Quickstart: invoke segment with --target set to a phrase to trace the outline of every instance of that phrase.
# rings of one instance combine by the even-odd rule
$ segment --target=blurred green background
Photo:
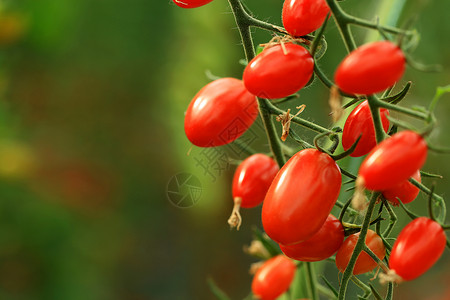
[[[97,300],[106,299],[214,299],[205,281],[211,277],[233,299],[243,299],[250,291],[249,263],[257,261],[243,253],[242,248],[252,240],[252,225],[260,226],[260,208],[243,212],[244,223],[240,232],[230,231],[226,222],[232,206],[230,183],[234,168],[233,162],[244,158],[244,154],[231,147],[222,147],[212,154],[191,146],[184,134],[183,114],[194,94],[210,80],[207,75],[241,77],[243,67],[239,62],[243,55],[233,17],[225,0],[216,0],[204,7],[190,10],[181,9],[168,0],[101,1],[83,0],[0,1],[0,299],[19,299]],[[438,74],[428,74],[409,69],[403,80],[413,80],[412,90],[404,105],[427,105],[433,96],[436,86],[450,84],[450,23],[448,19],[449,1],[410,0],[400,19],[402,24],[413,18],[422,40],[414,53],[416,60],[429,64],[441,64],[445,70]],[[396,291],[398,299],[449,299],[450,260],[447,252],[434,269],[414,282],[401,285]],[[316,82],[302,93],[298,102],[308,105],[302,116],[326,126],[330,125],[327,90]],[[181,173],[193,174],[199,180],[196,184],[201,192],[192,198],[195,203],[173,203],[174,179],[183,178]],[[320,63],[330,76],[345,53],[334,25],[331,21],[327,33],[329,50]],[[442,174],[445,178],[437,182],[437,192],[449,197],[450,156],[431,154],[424,170]],[[450,98],[447,94],[440,102],[437,113],[439,125],[432,138],[440,145],[450,146]],[[247,4],[259,18],[281,25],[281,0],[247,0]],[[380,9],[378,0],[365,1],[347,0],[342,5],[351,13],[374,20],[377,9],[382,17],[396,12],[388,6]],[[259,122],[243,138],[252,148],[265,152],[268,148]],[[410,208],[424,215],[426,198],[422,195]],[[337,274],[333,265],[322,265],[331,281],[337,284]],[[264,43],[272,37],[269,33],[255,30],[257,43]],[[202,162],[212,155],[221,158],[205,168]],[[356,31],[359,44],[367,38],[366,31]],[[400,225],[408,221],[399,209]],[[310,132],[299,128],[299,133],[312,137]]]

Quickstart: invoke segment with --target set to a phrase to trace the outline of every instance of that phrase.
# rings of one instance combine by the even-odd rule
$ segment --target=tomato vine
[[[402,49],[402,45],[415,39],[415,31],[386,26],[355,17],[344,11],[336,0],[286,0],[283,10],[283,22],[286,29],[255,18],[241,0],[228,0],[239,31],[247,64],[243,78],[247,90],[257,97],[259,111],[273,157],[280,168],[279,173],[271,177],[271,185],[263,190],[265,196],[262,213],[263,226],[270,239],[259,233],[256,239],[280,261],[280,251],[274,249],[273,241],[278,242],[285,255],[301,261],[296,268],[304,268],[309,297],[319,299],[319,290],[332,298],[345,299],[349,282],[353,281],[365,293],[360,299],[367,299],[371,294],[377,299],[382,299],[374,287],[361,281],[354,275],[370,271],[375,266],[381,267],[386,274],[384,278],[388,285],[385,299],[393,299],[393,282],[415,278],[427,270],[440,256],[448,240],[444,233],[450,226],[445,224],[446,208],[444,199],[420,181],[420,174],[435,176],[420,171],[428,151],[438,149],[425,141],[436,122],[433,112],[439,97],[446,89],[440,90],[427,109],[413,109],[397,105],[406,97],[411,85],[409,81],[398,94],[391,95],[392,88],[403,74],[406,64],[416,65]],[[277,106],[281,103],[295,99],[290,95],[311,82],[312,72],[330,91],[330,104],[338,118],[342,111],[359,102],[358,108],[364,110],[359,116],[357,111],[352,112],[347,122],[353,118],[358,126],[346,125],[343,130],[339,127],[327,128],[301,117],[300,113],[305,107],[296,107],[300,110],[295,116]],[[399,205],[413,221],[405,229],[410,231],[419,232],[413,225],[422,221],[420,228],[431,227],[439,236],[439,248],[433,249],[433,259],[421,265],[414,276],[409,276],[404,265],[398,260],[402,253],[397,243],[413,244],[411,234],[402,233],[393,246],[388,241],[398,219],[392,205]],[[343,225],[341,235],[350,236],[339,250],[335,260],[317,250],[320,260],[333,260],[343,273],[338,291],[323,277],[328,289],[317,282],[313,263],[315,256],[310,254],[326,234],[320,232],[328,217]],[[327,77],[316,62],[327,49],[324,32],[331,15],[348,53],[349,64],[339,65],[334,80]],[[292,273],[284,274],[285,280],[274,279],[276,291],[271,290],[264,281],[265,271],[260,269],[254,279],[253,292],[264,299],[273,299],[286,291],[292,280]],[[262,53],[256,54],[251,30],[252,26],[283,35],[270,43]],[[385,40],[357,46],[352,31],[352,25],[379,32]],[[418,216],[403,205],[413,201],[419,190],[428,195],[429,218]],[[302,16],[292,11],[308,5],[318,5],[318,16],[306,16],[312,19],[310,29],[298,28],[295,19]],[[337,166],[336,161],[350,155],[356,157],[369,154],[361,165],[358,175]],[[388,116],[390,110],[423,121],[423,127],[419,132],[411,130],[411,125]],[[317,133],[312,146],[290,127],[292,122]],[[349,190],[355,189],[355,197],[344,203],[337,201],[341,185],[354,184]],[[289,136],[305,149],[297,152],[281,143]],[[282,64],[290,66],[279,74],[267,74],[264,69],[272,69]],[[397,269],[389,269],[383,254],[394,255]],[[338,219],[329,214],[334,205],[342,209]],[[384,210],[389,219],[386,228],[381,231],[382,214]],[[282,123],[283,131],[281,137],[276,130],[274,118]],[[343,153],[335,154],[342,133]],[[402,273],[402,278],[388,278],[393,270]],[[301,174],[304,186],[300,192],[297,178]],[[408,252],[410,265],[416,258],[412,251]],[[386,58],[382,63],[373,60],[377,55]],[[242,197],[235,196],[235,204],[242,205]],[[377,245],[374,250],[366,244],[375,240]],[[342,97],[352,98],[347,104],[342,105]],[[351,179],[341,184],[341,174]],[[269,62],[262,66],[257,65],[269,56]],[[327,146],[320,145],[319,140],[327,138]],[[358,216],[362,216],[362,224],[354,224]],[[338,249],[342,240],[337,239],[333,243]],[[388,35],[396,36],[397,42],[390,41]],[[365,189],[372,193],[367,202]],[[352,216],[353,221],[343,222],[344,218]],[[376,216],[375,211],[377,203],[381,203]],[[439,215],[435,211],[435,206],[440,206]],[[371,264],[359,263],[363,258]],[[397,133],[398,127],[407,129]],[[297,82],[287,81],[292,76]],[[295,58],[295,64],[286,61]],[[268,99],[283,98],[274,102]],[[257,171],[252,171],[252,176],[257,176]],[[315,36],[309,34],[316,29]],[[266,262],[274,262],[274,257]],[[294,72],[296,68],[303,72]]]

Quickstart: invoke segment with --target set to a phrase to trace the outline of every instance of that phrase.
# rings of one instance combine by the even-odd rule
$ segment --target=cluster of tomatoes
[[[263,299],[275,299],[289,288],[296,269],[294,260],[306,262],[322,261],[336,254],[336,266],[342,273],[346,269],[360,233],[355,233],[345,238],[344,228],[340,220],[330,214],[339,196],[342,184],[341,170],[331,155],[315,148],[298,151],[280,168],[272,158],[264,154],[254,154],[243,161],[235,171],[232,188],[235,205],[229,224],[239,228],[241,221],[239,207],[250,208],[262,204],[262,224],[267,235],[278,244],[284,254],[268,259],[255,275],[252,287],[253,293]],[[188,138],[194,145],[201,147],[214,147],[230,143],[238,138],[252,125],[258,114],[258,98],[277,99],[287,97],[303,88],[310,80],[314,71],[314,58],[307,49],[292,39],[286,42],[269,44],[246,65],[242,79],[224,78],[213,81],[200,90],[189,105],[185,117],[185,131]],[[357,188],[377,192],[394,206],[414,201],[420,190],[409,181],[411,177],[420,182],[420,169],[426,161],[427,145],[421,134],[408,130],[396,133],[377,144],[370,103],[366,100],[360,103],[351,113],[345,123],[342,134],[342,145],[345,151],[354,147],[351,157],[366,156],[360,167],[356,182]],[[399,46],[389,41],[379,41],[364,45],[351,52],[340,64],[335,73],[334,82],[341,92],[352,95],[371,95],[385,90],[394,85],[403,75],[406,63],[405,57]],[[415,219],[402,230],[393,247],[389,259],[391,281],[413,280],[425,272],[439,259],[446,245],[446,236],[440,224],[426,217],[420,217]],[[286,0],[282,12],[283,25],[292,38],[304,36],[318,29],[326,18],[330,10],[325,0]],[[385,259],[386,251],[384,241],[376,232],[369,229],[364,244],[381,260]],[[356,275],[372,271],[379,263],[366,253],[361,252],[352,271]],[[187,8],[199,7],[213,0],[172,0],[179,6]],[[379,112],[383,129],[387,133],[390,126],[388,110],[376,108]],[[231,123],[237,129],[233,135],[226,134]]]

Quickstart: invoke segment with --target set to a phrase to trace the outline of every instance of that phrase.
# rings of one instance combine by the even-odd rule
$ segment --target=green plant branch
[[[247,13],[239,0],[228,0],[237,24],[240,34],[243,46],[247,61],[248,63],[255,55],[254,46],[250,28],[250,23],[253,18]],[[274,157],[280,167],[284,165],[285,160],[280,141],[276,132],[270,111],[268,99],[263,99],[257,98],[262,120],[269,142],[270,147],[274,155]]]
[[[365,284],[359,279],[355,276],[351,276],[351,280],[360,288],[364,291],[364,295],[363,298],[367,297],[368,296],[372,293],[370,287]]]
[[[428,115],[424,113],[418,111],[403,107],[383,101],[377,99],[374,101],[376,106],[379,107],[386,108],[390,110],[399,112],[404,114],[421,120],[425,120],[425,122],[428,118]]]
[[[338,299],[341,300],[345,299],[345,296],[349,280],[353,274],[353,270],[357,259],[359,255],[365,246],[365,240],[367,235],[368,229],[371,219],[371,218],[379,193],[373,193],[368,206],[363,222],[359,237],[351,257],[347,266],[344,272],[339,291],[339,295]]]
[[[410,178],[410,182],[417,187],[423,192],[430,196],[432,196],[432,198],[438,202],[441,207],[441,212],[438,218],[441,223],[445,223],[446,211],[446,207],[445,200],[440,196],[434,193],[428,188],[424,185],[413,178]]]
[[[350,22],[349,15],[346,14],[335,0],[326,0],[329,7],[332,12],[334,19],[343,39],[346,48],[348,52],[350,52],[356,49],[356,44],[355,42],[349,26]]]
[[[390,219],[388,227],[385,230],[382,235],[384,237],[389,237],[398,219],[395,213],[389,203],[383,197],[383,206],[387,208],[386,209],[389,215]]]

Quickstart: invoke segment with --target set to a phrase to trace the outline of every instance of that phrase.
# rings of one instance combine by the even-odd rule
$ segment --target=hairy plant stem
[[[250,29],[250,26],[255,19],[247,13],[239,0],[228,0],[237,24],[240,34],[243,46],[247,61],[250,61],[255,55],[254,45]],[[259,109],[262,121],[268,138],[270,147],[277,162],[280,167],[284,166],[285,158],[282,149],[281,143],[279,139],[273,122],[269,104],[270,104],[269,100],[258,98]]]
[[[358,240],[355,246],[354,250],[347,267],[344,272],[339,291],[338,299],[345,299],[345,296],[348,284],[353,274],[353,270],[357,259],[359,255],[363,250],[365,246],[365,241],[370,223],[372,214],[378,197],[381,194],[374,192],[371,197],[365,216],[363,222]]]

